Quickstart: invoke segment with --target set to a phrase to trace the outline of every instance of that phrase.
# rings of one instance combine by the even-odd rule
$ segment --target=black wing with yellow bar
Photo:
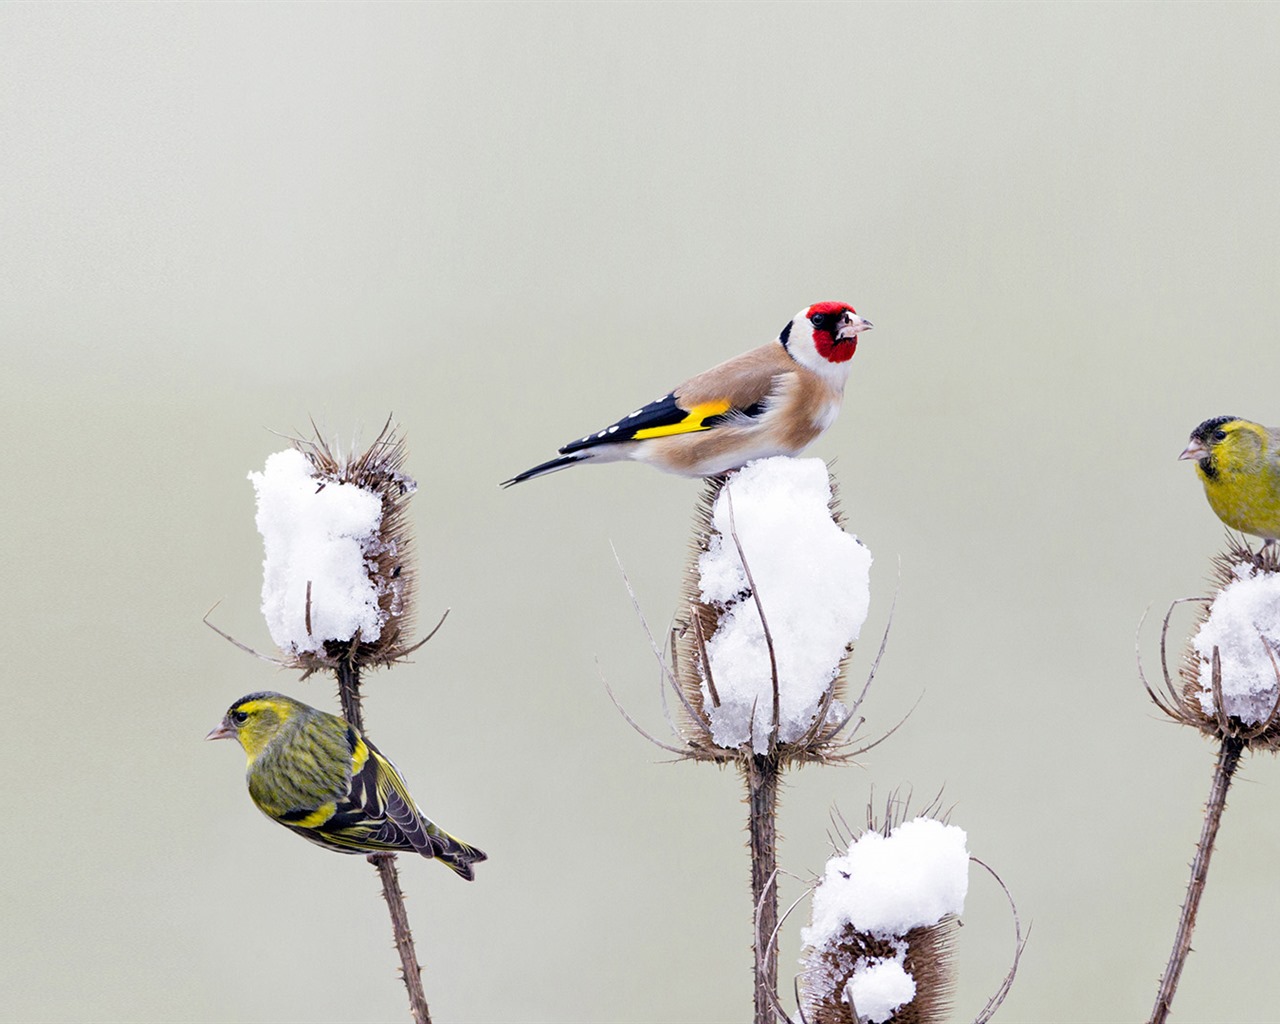
[[[728,400],[704,402],[688,408],[680,406],[673,392],[640,408],[617,422],[597,432],[569,443],[559,449],[561,454],[568,454],[604,444],[661,437],[706,430],[733,416],[755,417],[763,411],[764,402],[757,402],[746,408],[734,410]]]

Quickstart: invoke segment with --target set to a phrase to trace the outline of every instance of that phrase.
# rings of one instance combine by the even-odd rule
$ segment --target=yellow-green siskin
[[[236,738],[249,758],[246,777],[251,798],[267,816],[323,847],[348,854],[408,851],[439,859],[468,881],[474,878],[472,864],[487,859],[482,851],[457,841],[420,813],[396,767],[344,719],[274,692],[255,692],[236,701],[207,739]]]
[[[1270,428],[1237,417],[1221,416],[1204,421],[1191,433],[1189,442],[1179,459],[1196,459],[1196,467],[1211,508],[1228,527],[1265,539],[1269,545],[1280,537],[1280,429]]]

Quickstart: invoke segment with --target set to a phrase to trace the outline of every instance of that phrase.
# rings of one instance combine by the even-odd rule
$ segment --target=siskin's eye
[[[1212,436],[1214,441],[1219,442],[1225,440],[1227,436],[1227,431],[1219,429],[1215,431]]]
[[[230,717],[233,722],[238,725],[243,724],[246,722],[249,716],[247,712],[242,710],[238,710],[230,713]]]

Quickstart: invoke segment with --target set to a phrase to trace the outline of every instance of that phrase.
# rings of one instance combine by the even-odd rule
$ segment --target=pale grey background
[[[656,628],[673,614],[696,484],[636,466],[589,467],[501,493],[496,483],[706,366],[771,337],[804,303],[843,298],[878,325],[858,351],[842,419],[811,451],[835,462],[852,526],[875,552],[873,613],[853,670],[861,678],[899,587],[891,645],[868,707],[870,734],[913,716],[859,768],[804,770],[784,792],[782,864],[801,877],[821,868],[832,808],[855,821],[897,785],[951,803],[975,853],[1001,871],[1033,932],[1002,1021],[1130,1021],[1146,1015],[1171,939],[1214,755],[1207,743],[1157,719],[1134,674],[1134,630],[1145,607],[1197,592],[1222,532],[1178,452],[1199,419],[1226,412],[1278,423],[1280,7],[1247,5],[5,5],[0,8],[0,320],[3,372],[7,818],[0,856],[0,1015],[9,1020],[395,1021],[408,1017],[374,874],[362,861],[325,854],[263,820],[244,794],[240,753],[200,741],[234,697],[269,686],[324,704],[331,686],[286,675],[231,648],[200,623],[205,611],[247,644],[270,648],[257,608],[261,553],[246,474],[309,422],[368,440],[392,411],[411,438],[423,623],[452,607],[449,623],[414,663],[369,680],[368,725],[433,816],[492,855],[473,886],[424,861],[402,869],[438,1021],[741,1021],[749,1016],[747,868],[737,778],[704,766],[668,765],[623,723],[604,695],[596,665],[644,722],[660,727],[655,671],[609,549],[613,541]],[[1250,758],[1234,791],[1176,1019],[1274,1021],[1280,765]],[[1008,966],[1012,927],[994,883],[975,874],[960,947],[957,1019],[971,1018]],[[799,918],[786,930],[784,977],[798,950]]]

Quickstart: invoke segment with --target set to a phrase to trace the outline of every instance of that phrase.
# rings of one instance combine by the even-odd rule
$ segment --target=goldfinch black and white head
[[[690,476],[713,476],[739,467],[756,458],[798,454],[835,421],[860,334],[873,326],[849,305],[835,301],[812,304],[796,314],[773,341],[709,369],[600,430],[560,447],[560,455],[504,482],[505,487],[583,462],[633,460],[649,463],[664,471]]]
[[[871,323],[858,315],[852,306],[838,302],[825,302],[815,304],[799,312],[781,332],[779,340],[795,359],[804,366],[821,373],[847,378],[850,361],[856,351],[859,334],[872,327]]]

